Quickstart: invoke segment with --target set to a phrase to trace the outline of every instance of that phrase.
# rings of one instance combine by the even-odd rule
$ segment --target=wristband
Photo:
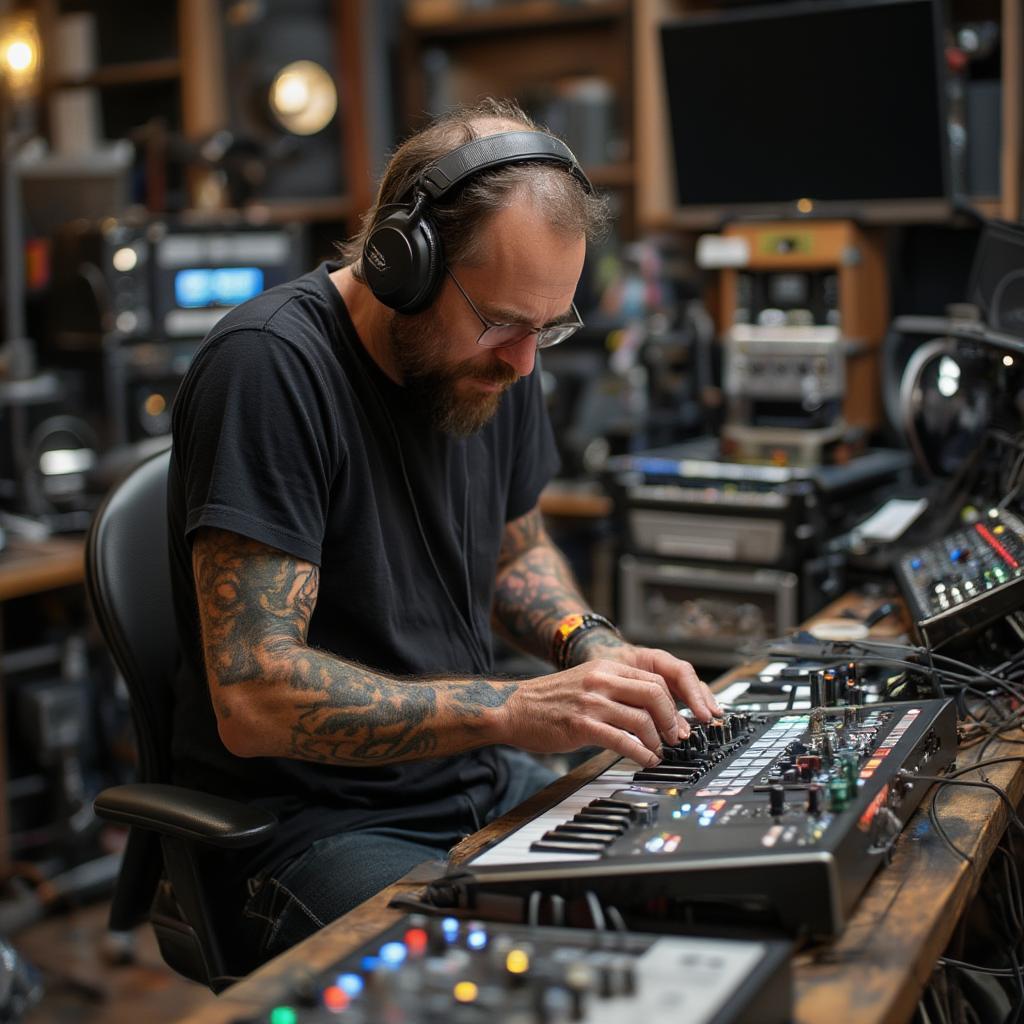
[[[570,658],[573,651],[583,634],[595,628],[606,628],[618,637],[622,636],[613,623],[600,614],[589,612],[587,613],[574,613],[561,620],[556,628],[552,643],[551,662],[561,671],[571,667]]]

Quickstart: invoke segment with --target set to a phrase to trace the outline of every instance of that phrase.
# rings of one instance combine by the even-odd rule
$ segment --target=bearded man
[[[177,685],[173,740],[175,781],[268,807],[281,822],[273,842],[210,862],[223,879],[223,913],[236,914],[249,967],[275,955],[529,796],[552,777],[528,752],[563,752],[597,744],[649,766],[689,732],[677,700],[705,722],[720,710],[689,664],[661,651],[632,646],[585,602],[545,529],[536,504],[558,461],[535,367],[537,350],[565,341],[582,325],[573,301],[587,246],[605,227],[606,210],[565,144],[537,128],[515,104],[493,101],[446,115],[406,141],[393,155],[359,236],[343,247],[343,258],[239,306],[219,322],[194,360],[175,403],[169,494],[172,574],[183,658]],[[552,660],[556,671],[535,678],[503,679],[494,672],[492,629],[527,652]]]

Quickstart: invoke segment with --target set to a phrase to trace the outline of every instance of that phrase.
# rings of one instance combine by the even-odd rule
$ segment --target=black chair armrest
[[[137,783],[110,787],[98,794],[93,805],[97,815],[104,819],[167,836],[225,848],[236,848],[256,845],[269,837],[277,827],[277,818],[266,809],[252,806],[230,799],[178,786],[150,783]]]

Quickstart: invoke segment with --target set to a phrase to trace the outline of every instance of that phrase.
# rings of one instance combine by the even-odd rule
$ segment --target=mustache
[[[513,367],[506,364],[501,364],[489,370],[483,370],[467,368],[458,376],[491,384],[510,386],[516,383],[521,377]]]

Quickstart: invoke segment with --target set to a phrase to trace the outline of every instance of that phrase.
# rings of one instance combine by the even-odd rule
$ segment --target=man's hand
[[[723,711],[706,684],[699,679],[691,664],[678,658],[663,650],[635,646],[627,643],[608,631],[596,629],[591,635],[581,638],[576,659],[585,663],[596,659],[613,661],[654,674],[663,679],[672,695],[687,706],[700,721],[705,722],[722,715]]]
[[[516,691],[501,710],[501,723],[496,740],[536,753],[566,752],[588,745],[600,745],[646,766],[653,766],[661,760],[661,744],[674,745],[689,734],[689,727],[677,711],[672,692],[663,674],[627,664],[619,655],[615,660],[591,660],[564,671],[519,682]]]

